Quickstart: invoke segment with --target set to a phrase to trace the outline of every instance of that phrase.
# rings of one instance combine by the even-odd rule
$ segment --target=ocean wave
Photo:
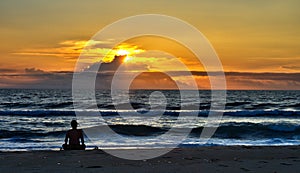
[[[56,103],[57,102],[51,103],[43,104],[40,106],[46,109],[53,109],[64,108],[68,107],[73,106],[73,102],[71,101],[67,101],[69,102],[64,102],[58,103],[60,102]]]
[[[148,136],[159,135],[164,133],[168,131],[167,130],[166,128],[156,127],[149,126],[143,125],[110,125],[110,128],[116,132],[116,133],[129,136]]]
[[[300,108],[300,103],[296,104],[289,105],[289,107]]]
[[[34,116],[38,117],[51,116],[76,116],[75,112],[71,110],[66,111],[58,110],[1,110],[0,113],[0,115],[20,116]]]
[[[226,103],[226,106],[231,106],[232,107],[237,106],[241,106],[247,104],[251,104],[251,102],[246,101],[242,102],[236,101],[234,102],[230,102]]]
[[[300,125],[296,124],[284,123],[270,123],[266,124],[256,123],[241,123],[231,122],[229,123],[222,123],[217,129],[213,137],[213,138],[228,139],[260,139],[279,138],[292,139],[300,137]],[[158,127],[143,125],[124,125],[116,124],[114,125],[108,125],[112,130],[121,135],[130,136],[156,136],[161,135],[167,132],[170,129],[166,127]],[[28,130],[16,130],[12,131],[6,130],[0,130],[0,139],[7,138],[36,138],[45,137],[63,137],[67,131],[49,131],[51,132]],[[107,131],[105,126],[96,126],[88,128],[82,130],[86,131],[96,130],[103,135],[110,135],[111,131]],[[204,127],[191,128],[190,137],[200,137],[202,131]],[[172,132],[177,133],[186,132],[187,128],[183,129],[184,128],[175,127]],[[205,127],[208,128],[214,128],[212,127]]]
[[[218,138],[231,139],[229,138],[238,139],[251,139],[272,138],[287,138],[285,139],[299,137],[300,135],[300,125],[296,124],[284,123],[270,123],[266,124],[256,123],[239,123],[233,122],[235,123],[225,123],[220,125],[214,135],[214,137]],[[198,131],[195,132],[199,132],[199,129]]]
[[[293,117],[300,116],[300,111],[298,110],[280,110],[277,109],[273,110],[241,110],[231,111],[233,110],[228,110],[224,112],[224,116],[230,116],[247,117],[258,117],[263,116],[267,117],[269,116],[274,117],[278,117],[280,116],[285,117],[289,117],[289,116]]]
[[[114,131],[119,134],[121,135],[132,136],[154,136],[162,134],[166,132],[168,130],[165,128],[155,127],[143,125],[110,125],[109,127]],[[30,138],[53,137],[64,137],[67,131],[56,131],[46,132],[42,131],[26,130],[11,130],[13,131],[7,130],[0,130],[0,139],[9,138],[18,140],[18,142],[26,141],[27,137],[29,141]],[[93,128],[99,130],[100,128],[100,132],[105,132],[104,128],[107,126],[98,126],[94,127],[88,128],[82,130],[90,130]]]
[[[65,135],[66,131],[60,131],[44,132],[40,131],[26,130],[11,130],[13,131],[7,130],[0,130],[0,139],[6,138],[21,139],[27,138],[44,137],[60,137]]]
[[[300,117],[300,110],[226,110],[224,111],[211,111],[213,113],[223,113],[223,116],[244,117]],[[3,116],[7,115],[8,116],[30,116],[36,117],[59,116],[77,116],[74,110],[51,110],[47,109],[45,110],[0,110],[0,115]],[[99,113],[103,116],[115,116],[119,115],[119,112],[122,112],[122,115],[126,115],[130,116],[137,112],[142,113],[148,113],[148,110],[141,109],[137,110],[122,110],[118,111],[106,110],[101,110],[99,111],[94,109],[92,110],[77,110],[76,112],[80,112],[86,115],[95,116],[99,115]],[[207,117],[210,112],[209,110],[199,110],[201,111],[193,110],[166,110],[163,115],[168,116],[178,116],[179,114],[183,116],[195,116],[196,113],[200,117]],[[162,112],[156,109],[155,111],[150,111],[152,115],[158,115]]]

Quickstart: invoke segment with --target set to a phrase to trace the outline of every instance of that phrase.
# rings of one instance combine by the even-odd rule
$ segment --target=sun
[[[124,55],[122,56],[126,55],[129,55],[129,51],[122,49],[118,50],[117,49],[116,55],[120,56]]]
[[[117,47],[118,48],[114,50],[114,55],[119,56],[123,56],[125,57],[123,61],[124,63],[128,63],[128,62],[133,60],[133,62],[135,58],[132,58],[136,55],[145,51],[146,50],[140,49],[136,46],[124,45],[126,44],[122,45],[121,45]]]
[[[128,50],[122,49],[118,50],[117,49],[116,55],[119,56],[126,56],[123,61],[125,63],[126,63],[132,59],[131,55],[130,57],[129,55],[133,54]]]

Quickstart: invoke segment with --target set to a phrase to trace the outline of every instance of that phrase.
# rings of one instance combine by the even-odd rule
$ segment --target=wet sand
[[[183,172],[187,173],[192,172],[205,172],[209,173],[216,172],[258,172],[271,173],[290,172],[300,172],[300,146],[262,147],[254,147],[236,146],[224,147],[216,146],[214,147],[184,148],[178,148],[165,155],[153,159],[136,161],[121,159],[110,155],[100,150],[74,151],[37,151],[15,152],[0,152],[0,173],[11,172],[86,172],[131,172],[129,173],[160,172],[169,173]]]

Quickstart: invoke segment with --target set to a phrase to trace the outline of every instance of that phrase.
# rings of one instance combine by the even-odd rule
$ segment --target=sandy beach
[[[48,171],[55,172],[137,172],[206,172],[266,172],[278,173],[281,172],[300,172],[300,146],[262,147],[254,147],[236,146],[224,147],[216,146],[214,147],[184,148],[179,148],[175,149],[169,153],[160,157],[148,160],[136,161],[120,159],[110,155],[100,150],[72,151],[38,151],[16,152],[0,152],[0,172],[44,172]]]

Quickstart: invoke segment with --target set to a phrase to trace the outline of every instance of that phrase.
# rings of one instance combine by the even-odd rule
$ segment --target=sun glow
[[[127,55],[123,61],[124,63],[128,63],[127,62],[133,59],[132,57],[128,56]]]
[[[126,56],[130,54],[128,50],[120,49],[121,50],[117,50],[116,55],[121,56],[127,55]]]
[[[137,49],[137,47],[135,46],[122,45],[117,48],[120,48],[115,51],[115,55],[120,56],[126,56],[124,60],[122,61],[125,63],[129,62],[129,61],[133,60],[133,56],[142,52],[143,52],[145,51],[141,49]]]

